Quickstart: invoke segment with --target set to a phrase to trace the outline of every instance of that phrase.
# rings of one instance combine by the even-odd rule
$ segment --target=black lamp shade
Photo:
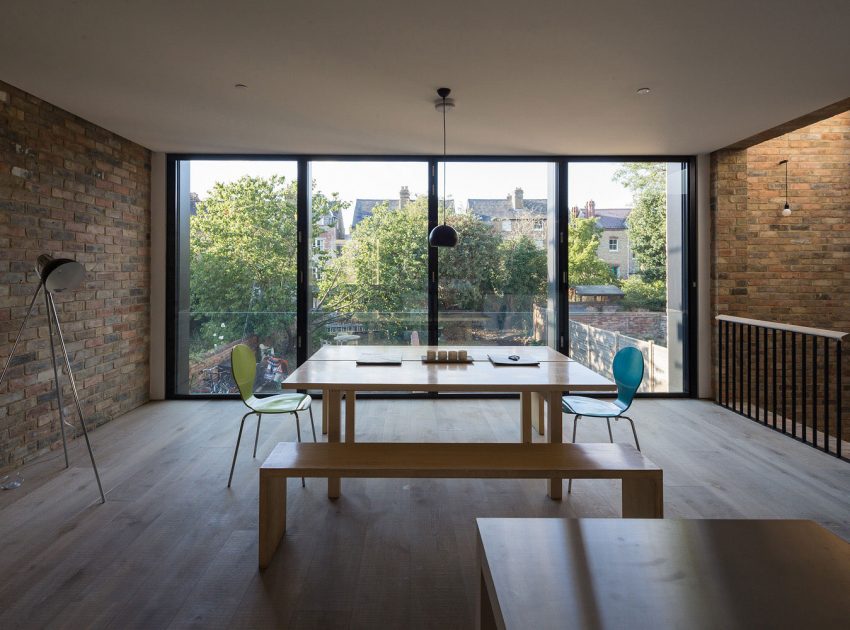
[[[458,241],[458,235],[456,231],[453,227],[446,224],[437,225],[429,234],[429,245],[433,247],[455,247]]]
[[[71,259],[54,258],[47,254],[42,254],[37,258],[36,270],[48,291],[57,293],[66,290],[76,288],[83,280],[85,276],[85,270],[82,264]]]

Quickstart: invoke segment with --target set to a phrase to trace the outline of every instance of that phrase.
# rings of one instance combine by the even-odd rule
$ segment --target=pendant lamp
[[[434,227],[429,236],[429,244],[433,247],[455,247],[458,241],[458,235],[455,229],[446,223],[446,110],[454,107],[454,100],[447,98],[452,90],[444,87],[437,90],[439,98],[435,103],[435,108],[443,113],[443,195],[442,199],[443,203],[443,223]]]
[[[783,216],[790,216],[792,212],[788,200],[788,159],[779,162],[779,165],[785,165],[785,202],[784,207],[782,211]]]

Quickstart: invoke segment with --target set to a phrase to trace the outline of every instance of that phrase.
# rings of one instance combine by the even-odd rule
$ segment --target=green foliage
[[[620,283],[624,294],[622,305],[627,310],[665,311],[666,307],[666,283],[663,279],[647,282],[638,276],[631,276]]]
[[[616,277],[610,266],[598,256],[598,249],[601,235],[603,231],[594,218],[571,218],[568,229],[568,251],[569,261],[568,284],[570,288],[582,285],[599,285],[612,284],[616,282]]]
[[[634,207],[628,218],[629,236],[640,274],[647,283],[666,279],[666,260],[667,256],[666,239],[666,164],[659,162],[626,163],[615,172],[614,179],[630,189],[633,195]]]
[[[534,302],[540,302],[545,299],[547,284],[547,253],[535,244],[534,240],[527,235],[521,236],[504,240],[499,244],[498,257],[499,264],[496,276],[496,289],[504,298],[510,311],[530,311]]]
[[[264,178],[246,176],[228,184],[216,183],[207,198],[198,201],[196,214],[190,218],[190,305],[194,316],[195,334],[203,349],[254,334],[287,355],[294,352],[297,272],[296,267],[296,181],[288,182],[281,175]],[[314,231],[321,217],[332,218],[334,210],[342,207],[336,196],[328,197],[316,192],[313,197]]]
[[[338,258],[329,261],[319,280],[320,309],[364,321],[379,322],[378,326],[385,328],[392,337],[406,330],[417,329],[418,316],[410,317],[403,313],[421,313],[427,309],[427,198],[420,198],[397,210],[390,210],[386,204],[376,206],[371,216],[359,222]]]
[[[438,290],[439,308],[445,310],[485,311],[485,299],[495,291],[496,276],[500,271],[500,235],[477,217],[469,214],[454,214],[449,217],[448,223],[453,226],[458,233],[458,245],[453,248],[440,248],[438,252],[440,279]]]

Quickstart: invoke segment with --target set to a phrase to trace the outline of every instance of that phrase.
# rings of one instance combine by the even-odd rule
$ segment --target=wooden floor
[[[257,570],[257,467],[276,442],[296,439],[292,417],[264,419],[257,460],[250,459],[254,425],[250,419],[232,489],[225,486],[242,407],[240,402],[176,401],[150,404],[98,429],[92,436],[109,502],[101,506],[81,442],[75,440],[70,471],[57,458],[26,468],[23,487],[0,494],[0,627],[103,628],[468,628],[473,626],[476,589],[474,517],[512,516],[609,517],[619,515],[619,489],[616,481],[579,481],[561,503],[547,499],[543,480],[344,480],[341,500],[328,502],[325,482],[290,480],[287,535],[271,567],[261,575]],[[811,518],[850,540],[850,466],[704,401],[640,400],[633,409],[644,453],[665,470],[665,513],[668,518]],[[369,400],[358,402],[358,439],[380,441],[519,441],[519,402],[501,400],[425,401]],[[579,441],[607,441],[604,423],[588,419],[579,425]],[[616,441],[632,440],[626,422],[614,426]],[[571,434],[572,420],[565,417],[565,437]]]

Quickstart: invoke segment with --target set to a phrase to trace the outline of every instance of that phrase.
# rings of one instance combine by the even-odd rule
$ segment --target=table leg
[[[355,442],[355,410],[356,392],[352,390],[345,391],[346,406],[345,419],[345,443],[351,443]]]
[[[544,396],[538,392],[531,392],[531,415],[532,423],[535,427],[539,435],[543,436],[545,432],[544,428],[545,424],[544,419]]]
[[[328,419],[329,397],[329,390],[323,390],[322,418],[322,434],[327,436],[328,430]]]
[[[328,428],[327,443],[336,443],[340,442],[341,404],[341,390],[327,390],[328,422]],[[339,498],[340,493],[340,477],[328,477],[328,498],[333,499]]]
[[[547,413],[548,431],[547,429],[548,442],[553,443],[560,443],[563,441],[562,436],[562,414],[560,402],[561,398],[560,392],[547,392]],[[549,481],[549,494],[550,498],[558,500],[562,499],[562,492],[563,480],[560,478],[551,478]]]
[[[531,431],[533,418],[532,409],[532,394],[529,392],[521,392],[521,396],[520,400],[521,404],[521,443],[532,443],[532,435]]]

